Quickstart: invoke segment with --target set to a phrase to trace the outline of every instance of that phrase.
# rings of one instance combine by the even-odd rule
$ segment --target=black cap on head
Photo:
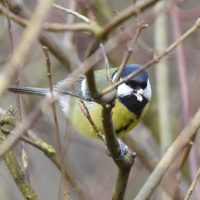
[[[148,75],[146,71],[144,70],[137,75],[128,81],[126,84],[133,88],[136,86],[138,86],[144,89],[145,87],[146,89],[148,79]],[[121,79],[122,78],[128,77],[127,76],[141,68],[141,65],[135,64],[127,64],[123,71],[121,75]],[[115,75],[116,71],[115,73],[112,75]]]

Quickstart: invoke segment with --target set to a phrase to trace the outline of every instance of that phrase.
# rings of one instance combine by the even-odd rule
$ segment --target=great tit
[[[134,77],[125,83],[118,86],[117,91],[117,97],[115,101],[115,105],[112,111],[112,117],[114,129],[117,136],[120,137],[127,133],[137,125],[142,118],[148,106],[149,102],[151,98],[151,89],[150,82],[148,76],[147,71],[144,70]],[[80,107],[80,100],[83,101],[94,123],[100,132],[103,133],[103,128],[101,114],[101,110],[102,108],[100,104],[94,102],[89,92],[85,76],[80,76],[73,89],[74,90],[67,91],[63,89],[63,86],[68,84],[70,81],[70,79],[66,79],[57,83],[54,87],[53,90],[57,100],[67,118],[71,121],[75,129],[80,133],[86,136],[96,138],[98,137],[91,124],[83,113]],[[25,87],[21,88],[17,87],[10,87],[9,91],[17,93],[32,94],[36,94],[44,96],[50,95],[49,89],[45,88]],[[95,78],[98,90],[104,88],[110,84],[106,75],[106,70],[102,69],[95,72]],[[141,66],[137,64],[127,64],[121,74],[120,80],[124,78],[128,75],[139,69]],[[112,79],[114,80],[117,70],[116,68],[112,68]],[[73,109],[71,109],[71,101],[73,104]]]

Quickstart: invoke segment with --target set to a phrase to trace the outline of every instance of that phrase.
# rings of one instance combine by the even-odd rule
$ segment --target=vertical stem
[[[124,199],[126,187],[127,187],[127,183],[128,181],[129,175],[131,168],[127,169],[129,170],[123,171],[119,169],[117,177],[115,184],[114,190],[112,198],[112,200],[120,200]]]
[[[158,114],[160,132],[161,146],[161,153],[163,154],[170,145],[172,142],[171,125],[170,121],[169,98],[169,71],[166,60],[161,60],[163,61],[156,65],[156,79],[157,83],[156,84],[157,92]],[[167,46],[167,20],[166,15],[160,15],[158,19],[156,20],[155,29],[155,43],[156,51],[158,52],[162,52]],[[156,5],[156,10],[158,9],[160,10],[165,4],[164,2],[161,2]]]
[[[157,165],[156,167],[147,180],[135,198],[135,200],[146,200],[150,199],[151,196],[154,191],[160,182],[162,178],[171,164],[176,160],[174,159],[178,157],[176,156],[183,151],[182,150],[186,148],[187,147],[189,143],[191,138],[194,137],[200,126],[200,108],[199,108],[195,115],[187,125],[181,132],[173,143],[168,149],[165,154]]]
[[[113,158],[115,158],[119,157],[121,151],[120,148],[119,143],[117,139],[113,125],[112,118],[112,108],[111,106],[109,107],[103,107],[102,110],[102,122],[103,124],[106,144],[110,153]]]
[[[184,125],[188,123],[190,116],[190,111],[189,107],[190,103],[189,96],[188,84],[187,77],[186,64],[183,45],[182,43],[176,48],[177,66],[180,86],[181,92],[182,105],[183,109],[182,113],[182,117]],[[170,14],[172,19],[172,23],[174,32],[174,37],[175,39],[181,36],[181,27],[179,18],[178,14],[179,12],[178,7],[174,4],[171,10]],[[189,167],[190,171],[191,179],[194,179],[196,172],[198,169],[197,157],[195,149],[195,145],[193,145],[190,151],[189,158]],[[200,183],[197,182],[197,184],[194,190],[194,193],[197,199],[200,199]]]
[[[121,154],[121,148],[114,129],[112,119],[112,108],[113,108],[116,96],[116,91],[111,92],[107,95],[108,99],[104,98],[98,98],[98,93],[97,88],[95,82],[95,78],[93,70],[91,70],[86,74],[89,91],[95,102],[97,102],[102,105],[102,114],[101,112],[103,126],[104,130],[106,145],[112,157],[118,168],[118,175],[115,184],[115,186],[112,199],[115,200],[123,200],[124,198],[126,188],[130,171],[132,166],[133,165],[135,156],[131,153],[129,151],[127,154],[123,156]],[[95,48],[98,42],[94,42],[92,45],[91,49],[88,51],[87,56],[91,55],[91,54]]]
[[[26,200],[39,200],[39,198],[37,194],[30,184],[30,183],[26,178],[26,177],[17,160],[12,151],[8,151],[3,157],[3,159],[6,165],[14,180],[16,184],[23,196]],[[1,130],[0,132],[0,143],[3,143],[4,139],[3,141],[4,136]]]
[[[43,45],[43,50],[46,58],[47,72],[48,79],[49,83],[49,86],[51,97],[53,101],[52,105],[53,117],[55,126],[56,138],[58,149],[58,155],[60,159],[59,160],[61,168],[61,176],[63,184],[64,198],[64,200],[70,199],[69,198],[69,194],[67,191],[67,181],[64,175],[65,173],[64,159],[63,148],[59,126],[56,107],[55,101],[55,97],[53,89],[52,75],[51,70],[51,65],[48,48],[44,46]]]
[[[130,171],[134,163],[134,161],[135,155],[129,152],[123,157],[125,158],[118,159],[114,159],[115,158],[119,158],[121,153],[121,151],[120,146],[113,127],[112,118],[112,106],[108,107],[103,107],[102,110],[102,121],[104,129],[106,144],[109,151],[111,155],[118,168],[118,173],[113,193],[112,200],[123,200],[124,198]]]

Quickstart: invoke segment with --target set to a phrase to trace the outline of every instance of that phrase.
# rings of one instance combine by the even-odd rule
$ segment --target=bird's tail
[[[45,88],[28,87],[27,87],[10,87],[7,89],[11,92],[23,94],[35,94],[39,95],[46,96],[49,91],[49,89]]]

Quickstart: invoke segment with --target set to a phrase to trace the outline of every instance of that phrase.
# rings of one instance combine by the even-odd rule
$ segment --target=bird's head
[[[129,110],[133,112],[139,117],[142,111],[146,104],[150,101],[151,97],[151,89],[150,82],[148,76],[147,71],[144,70],[134,77],[125,83],[122,84],[118,86],[117,93],[117,97],[128,109]],[[126,77],[132,73],[136,71],[141,67],[140,65],[132,64],[131,64],[126,65],[126,66],[121,74],[120,79],[122,79]],[[113,79],[115,78],[117,70],[113,74]]]

